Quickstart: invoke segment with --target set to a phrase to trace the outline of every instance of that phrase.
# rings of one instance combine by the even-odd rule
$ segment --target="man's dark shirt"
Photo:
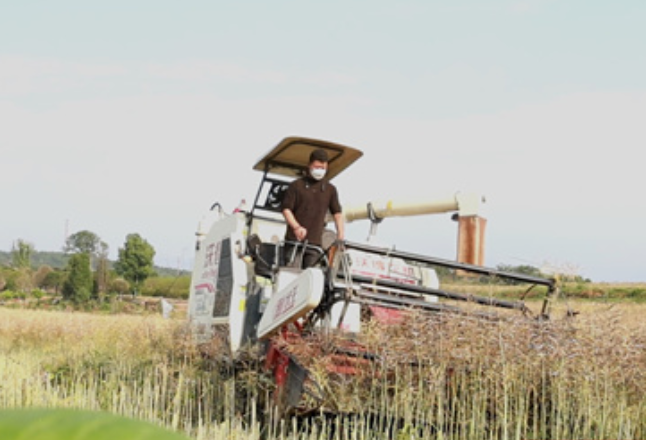
[[[285,193],[281,208],[291,210],[299,224],[308,230],[306,239],[309,244],[320,246],[322,241],[322,235],[325,224],[325,216],[329,210],[333,215],[342,212],[336,187],[326,180],[317,181],[309,177],[303,177],[292,182]],[[285,237],[289,241],[298,241],[292,228],[288,226]]]

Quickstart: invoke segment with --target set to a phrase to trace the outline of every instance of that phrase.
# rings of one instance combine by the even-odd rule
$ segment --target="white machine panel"
[[[258,325],[258,337],[261,339],[268,337],[282,326],[298,319],[316,307],[321,301],[324,289],[324,277],[323,273],[320,269],[308,268],[301,273],[298,277],[272,296],[267,305],[263,315]]]

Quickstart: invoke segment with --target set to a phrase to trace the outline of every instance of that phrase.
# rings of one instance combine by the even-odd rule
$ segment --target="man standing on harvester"
[[[325,179],[328,163],[328,156],[325,150],[317,149],[311,153],[307,170],[304,176],[291,182],[284,196],[281,208],[287,224],[285,240],[289,242],[299,242],[305,245],[322,246],[322,238],[325,225],[325,218],[328,211],[333,215],[338,240],[344,240],[344,227],[342,210],[336,187]],[[302,268],[311,267],[319,258],[321,254],[311,249],[306,249],[303,255]],[[288,249],[287,256],[292,252]]]

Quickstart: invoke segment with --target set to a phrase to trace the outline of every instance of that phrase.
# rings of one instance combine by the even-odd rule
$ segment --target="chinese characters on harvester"
[[[216,243],[212,243],[207,246],[203,267],[204,271],[202,274],[202,279],[217,279],[219,268],[221,249],[221,241]]]
[[[280,318],[286,314],[290,311],[295,307],[295,302],[297,291],[298,286],[295,286],[284,296],[278,300],[274,314],[274,321]]]

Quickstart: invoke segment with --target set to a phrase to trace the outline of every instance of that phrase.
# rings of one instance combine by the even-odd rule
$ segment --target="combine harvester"
[[[293,260],[299,256],[285,251],[284,237],[286,225],[280,209],[281,199],[288,185],[306,169],[310,153],[319,147],[327,151],[329,159],[327,178],[333,179],[363,155],[357,149],[325,141],[298,137],[287,137],[255,164],[254,169],[262,173],[260,188],[250,209],[226,213],[217,202],[211,209],[209,223],[201,222],[198,228],[195,259],[189,302],[189,320],[198,342],[208,344],[218,339],[229,360],[235,361],[254,351],[273,383],[275,403],[284,414],[317,409],[325,404],[327,397],[305,364],[314,357],[327,356],[327,372],[334,375],[353,376],[377,357],[362,346],[358,337],[367,325],[397,326],[410,310],[444,316],[456,314],[498,319],[494,309],[506,310],[538,320],[548,319],[551,301],[558,291],[555,280],[504,272],[482,266],[485,219],[478,215],[482,196],[461,194],[446,199],[416,203],[370,202],[358,207],[343,206],[346,222],[365,220],[370,222],[370,237],[366,242],[337,241],[333,231],[327,231],[323,247],[312,247],[320,256],[318,266],[305,269],[294,268]],[[379,222],[388,217],[425,215],[450,212],[458,223],[458,259],[454,261],[406,252],[371,244]],[[435,268],[445,268],[462,275],[483,276],[544,287],[547,293],[538,311],[533,312],[524,301],[512,301],[448,291],[440,288]],[[300,356],[294,348],[299,344],[307,348]],[[332,344],[319,343],[327,337],[334,339]]]

